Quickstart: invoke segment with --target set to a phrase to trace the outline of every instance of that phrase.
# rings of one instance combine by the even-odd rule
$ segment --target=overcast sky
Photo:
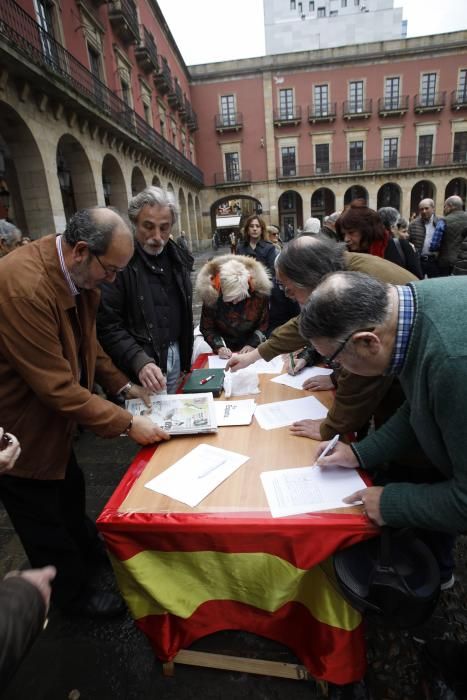
[[[262,0],[157,0],[187,65],[265,55]],[[467,2],[463,0],[396,0],[395,7],[403,7],[403,19],[408,20],[408,37],[467,29]]]

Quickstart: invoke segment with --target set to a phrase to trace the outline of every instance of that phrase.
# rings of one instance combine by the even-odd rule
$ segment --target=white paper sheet
[[[248,425],[251,423],[256,407],[256,402],[252,399],[248,399],[246,400],[222,401],[215,401],[214,406],[216,413],[217,426],[225,426]]]
[[[344,504],[342,499],[361,489],[366,488],[366,485],[356,470],[343,468],[331,468],[323,469],[316,465],[307,467],[293,468],[260,473],[261,479],[273,517],[281,517],[344,507],[349,507],[356,504]]]
[[[258,405],[255,412],[255,417],[261,428],[268,430],[290,425],[294,422],[306,419],[322,419],[326,417],[328,410],[322,403],[312,396],[308,396],[303,398]]]
[[[266,373],[277,374],[281,372],[283,368],[283,361],[281,356],[277,356],[268,362],[262,359],[251,364],[246,370],[258,373]],[[224,368],[229,360],[224,360],[215,355],[210,355],[208,358],[208,363],[209,369],[216,368]]]
[[[145,487],[193,507],[197,505],[222,482],[232,474],[250,457],[202,443],[159,475],[147,483]]]
[[[303,383],[311,377],[328,375],[332,374],[333,370],[314,366],[315,367],[306,367],[296,375],[282,374],[277,377],[273,377],[270,381],[288,386],[297,389],[302,389]]]

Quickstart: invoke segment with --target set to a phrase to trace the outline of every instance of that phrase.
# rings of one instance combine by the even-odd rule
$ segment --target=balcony
[[[428,94],[415,95],[414,100],[414,109],[415,113],[420,114],[432,112],[440,112],[444,108],[446,101],[446,91]]]
[[[308,106],[308,122],[310,123],[333,122],[336,118],[336,102],[331,103],[321,104]]]
[[[243,186],[251,183],[251,170],[241,170],[243,171],[231,172],[218,172],[214,174],[214,183],[216,187],[232,186],[241,185]]]
[[[451,109],[456,111],[464,109],[467,109],[467,88],[463,90],[456,90],[451,93]]]
[[[0,53],[9,55],[10,74],[22,75],[22,80],[29,80],[59,104],[65,103],[67,108],[129,144],[133,148],[143,148],[150,156],[184,176],[198,186],[203,186],[203,173],[157,132],[140,116],[94,75],[47,32],[13,0],[0,0]]]
[[[295,126],[301,123],[302,115],[301,106],[292,106],[289,108],[285,108],[277,110],[274,110],[273,114],[274,126],[278,127],[289,126]]]
[[[126,44],[138,42],[140,38],[138,20],[136,6],[134,0],[109,0],[108,6],[109,10],[109,19],[116,33],[121,39]]]
[[[164,56],[160,56],[158,61],[158,65],[154,74],[154,83],[160,94],[165,94],[172,91],[172,80],[170,68],[168,64],[167,60]]]
[[[196,131],[198,128],[198,122],[196,112],[192,108],[191,104],[187,101],[186,106],[187,104],[187,109],[186,120],[187,126],[190,132]]]
[[[167,97],[169,105],[174,109],[179,109],[184,107],[183,94],[179,83],[178,82],[177,78],[175,78],[172,84],[172,87],[169,91]]]
[[[372,99],[363,99],[359,100],[348,100],[343,102],[343,119],[349,120],[365,118],[366,119],[370,117],[372,113]]]
[[[408,112],[409,106],[409,98],[408,94],[403,96],[393,97],[382,97],[378,99],[378,115],[383,118],[395,116],[401,116]]]
[[[215,117],[215,128],[218,133],[233,131],[237,132],[243,129],[243,117],[242,113],[238,112],[231,112],[223,114],[217,114]]]
[[[408,170],[417,170],[429,168],[465,168],[467,156],[466,152],[458,153],[451,152],[446,154],[433,154],[430,163],[416,155],[407,156],[383,158],[371,160],[346,161],[303,165],[279,167],[276,171],[276,176],[278,181],[289,180],[315,179],[319,180],[347,175],[351,177],[357,173],[366,175],[389,170],[403,171]]]
[[[142,31],[140,42],[135,48],[135,57],[138,64],[145,73],[149,73],[152,71],[157,70],[158,66],[158,61],[157,50],[153,35],[145,27],[141,27]]]

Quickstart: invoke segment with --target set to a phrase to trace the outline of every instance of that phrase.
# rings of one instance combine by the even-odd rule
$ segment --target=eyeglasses
[[[340,362],[334,360],[344,349],[346,345],[349,341],[356,333],[363,332],[370,332],[374,331],[374,328],[355,329],[349,336],[342,341],[334,353],[329,357],[323,356],[322,360],[325,365],[330,369],[336,370],[340,368],[341,366]]]
[[[121,268],[111,265],[107,266],[103,264],[98,255],[94,253],[91,254],[95,257],[106,274],[107,275],[113,275],[124,271],[126,267],[121,267]]]

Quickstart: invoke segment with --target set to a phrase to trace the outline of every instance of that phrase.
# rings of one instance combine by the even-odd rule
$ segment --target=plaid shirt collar
[[[396,286],[399,300],[398,320],[395,343],[391,361],[384,375],[399,374],[402,369],[405,359],[415,316],[415,302],[413,292],[410,286]]]

